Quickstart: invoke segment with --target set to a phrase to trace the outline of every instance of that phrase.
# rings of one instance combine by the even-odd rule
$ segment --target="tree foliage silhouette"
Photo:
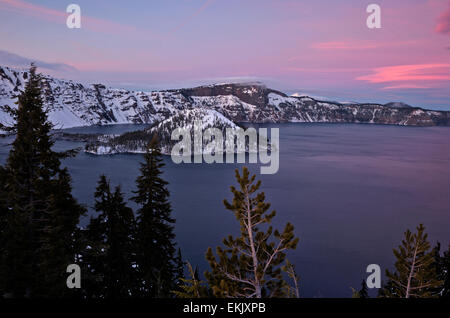
[[[116,187],[114,192],[111,191],[109,182],[103,174],[98,183],[95,194],[95,209],[98,214],[96,217],[92,217],[87,230],[88,243],[84,255],[84,261],[90,266],[86,266],[87,282],[86,291],[87,297],[106,298],[124,298],[134,296],[136,287],[135,262],[133,250],[133,236],[135,232],[135,225],[133,212],[131,208],[127,207],[123,199],[120,187]]]
[[[67,266],[76,260],[75,239],[78,229],[77,225],[80,217],[86,210],[76,202],[71,193],[71,179],[67,169],[61,167],[61,160],[74,152],[57,153],[52,150],[53,142],[50,132],[52,127],[47,118],[47,113],[43,106],[41,87],[41,78],[33,64],[28,73],[28,79],[23,92],[18,96],[17,109],[4,105],[3,110],[12,116],[15,124],[9,127],[1,126],[2,129],[16,134],[5,166],[1,173],[3,180],[0,197],[2,209],[2,241],[0,261],[0,279],[3,293],[11,297],[39,296],[44,297],[61,297],[73,295],[74,291],[67,289],[65,279]]]
[[[154,135],[149,145],[140,168],[141,175],[136,180],[137,188],[132,199],[138,204],[137,217],[137,227],[135,245],[135,249],[137,257],[137,270],[140,283],[138,288],[141,297],[169,297],[173,295],[172,291],[177,289],[179,278],[179,264],[181,260],[177,257],[174,230],[175,219],[171,216],[172,209],[169,199],[168,182],[162,178],[162,169],[164,165],[158,143],[158,138]]]

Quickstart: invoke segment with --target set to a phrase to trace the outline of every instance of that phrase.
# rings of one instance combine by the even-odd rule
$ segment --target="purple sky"
[[[261,81],[271,87],[290,93],[305,93],[345,101],[371,101],[376,102],[403,101],[412,105],[438,109],[450,109],[450,0],[348,0],[344,1],[326,0],[137,0],[130,1],[93,0],[40,0],[0,0],[0,65],[23,67],[31,60],[40,61],[41,71],[60,77],[86,82],[101,82],[116,87],[139,89],[175,88],[216,82],[245,81]],[[71,2],[80,5],[82,13],[82,29],[68,29],[66,25],[66,8]],[[382,29],[368,29],[366,25],[366,6],[374,2],[381,6]]]

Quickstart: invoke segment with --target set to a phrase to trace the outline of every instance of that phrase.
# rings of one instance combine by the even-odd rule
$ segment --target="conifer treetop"
[[[434,253],[428,240],[428,236],[425,232],[425,228],[422,223],[416,228],[417,232],[413,234],[409,229],[404,233],[405,237],[397,249],[392,250],[397,260],[395,264],[395,272],[386,271],[386,275],[389,280],[382,292],[383,296],[391,298],[413,298],[434,297],[438,296],[433,293],[436,288],[442,285],[442,281],[437,280],[436,268],[435,264]]]
[[[244,167],[241,175],[236,169],[236,178],[239,188],[231,186],[231,191],[234,196],[231,203],[224,199],[224,204],[227,209],[233,212],[240,225],[240,236],[235,238],[231,234],[223,240],[224,248],[219,246],[216,250],[218,259],[214,255],[210,247],[207,252],[206,257],[211,267],[211,272],[206,272],[205,276],[216,297],[241,297],[250,298],[273,297],[287,297],[292,294],[282,276],[283,269],[289,269],[293,272],[293,267],[286,263],[286,250],[295,249],[299,240],[294,234],[294,228],[291,223],[287,223],[283,231],[274,230],[270,223],[277,213],[274,211],[269,212],[270,203],[266,202],[264,192],[257,192],[261,185],[260,181],[255,181],[255,175],[251,176],[248,169]],[[297,276],[293,276],[298,281]]]

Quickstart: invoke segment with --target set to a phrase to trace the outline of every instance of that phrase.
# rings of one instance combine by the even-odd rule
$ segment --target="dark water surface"
[[[341,124],[283,124],[263,126],[280,128],[280,169],[276,175],[260,175],[258,165],[247,165],[262,181],[262,188],[277,213],[273,224],[280,228],[288,221],[293,223],[300,242],[296,251],[289,254],[289,259],[295,264],[300,277],[301,295],[309,297],[351,297],[351,286],[359,289],[367,264],[378,263],[383,270],[394,267],[392,249],[399,244],[406,229],[424,222],[433,244],[439,240],[445,248],[450,242],[450,127],[407,127]],[[228,233],[236,233],[238,227],[233,214],[223,208],[222,199],[231,197],[229,186],[234,184],[234,168],[242,166],[237,164],[175,164],[167,157],[164,177],[170,182],[171,198],[176,219],[177,240],[184,257],[203,271],[206,267],[204,256],[207,246],[217,246]],[[97,156],[81,153],[76,157],[65,161],[73,177],[74,195],[89,208],[93,203],[93,194],[99,175],[103,173],[110,177],[113,185],[120,184],[127,197],[131,196],[142,155],[129,155]],[[75,128],[66,131],[90,133],[96,132],[117,133],[136,129],[136,125]],[[5,162],[9,147],[4,145],[13,138],[0,139],[0,162]],[[81,143],[61,141],[55,145],[59,150],[83,145]],[[81,223],[86,224],[87,218]]]

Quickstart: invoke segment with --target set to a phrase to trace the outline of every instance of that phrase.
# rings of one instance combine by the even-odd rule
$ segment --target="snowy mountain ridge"
[[[367,123],[423,126],[450,125],[450,112],[426,110],[418,107],[392,107],[393,103],[384,105],[368,103],[340,103],[317,100],[308,96],[288,96],[281,92],[266,87],[259,83],[210,85],[191,88],[144,92],[109,88],[101,84],[84,85],[68,80],[61,80],[44,74],[43,79],[43,97],[45,105],[49,111],[49,120],[58,128],[65,128],[95,125],[135,123],[145,123],[152,124],[165,120],[182,110],[198,108],[214,110],[233,122],[267,123],[302,122]],[[9,105],[15,107],[16,96],[23,90],[28,76],[27,72],[0,66],[0,105]],[[6,125],[11,124],[11,118],[0,110],[0,122]]]

